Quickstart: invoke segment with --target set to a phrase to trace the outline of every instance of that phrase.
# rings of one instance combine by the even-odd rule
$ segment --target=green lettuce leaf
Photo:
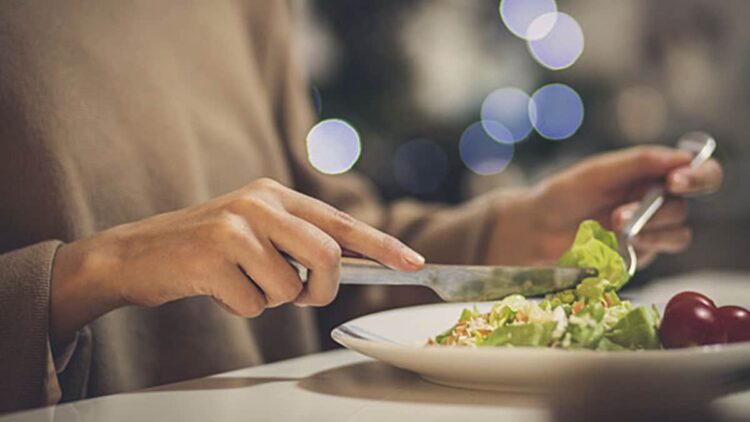
[[[509,306],[504,306],[499,309],[493,309],[491,313],[490,312],[489,322],[497,326],[503,325],[511,321],[515,317],[516,312],[512,310]]]
[[[596,323],[592,324],[582,325],[569,324],[567,334],[569,337],[570,342],[567,348],[574,349],[584,348],[589,349],[595,349],[604,335],[605,329],[602,323]]]
[[[479,312],[475,304],[473,311],[467,308],[464,308],[459,319],[459,322],[462,322],[470,320],[470,319],[479,314]]]
[[[613,343],[630,350],[647,349],[658,349],[661,347],[658,335],[658,328],[659,314],[655,307],[638,307],[634,309],[618,321],[612,329],[605,334],[605,338]]]
[[[458,322],[462,322],[466,321],[479,314],[479,311],[475,304],[474,310],[466,308],[463,309]],[[439,344],[444,344],[446,339],[451,336],[457,324],[454,324],[453,326],[443,332],[439,334],[435,338],[435,342]]]
[[[451,335],[455,327],[455,325],[450,328],[439,334],[435,337],[435,342],[439,344],[445,344],[446,339]]]
[[[549,346],[552,342],[553,338],[552,334],[556,326],[556,322],[546,322],[544,323],[530,323],[518,325],[508,325],[495,329],[485,340],[481,342],[480,346],[505,346],[509,345],[518,346],[527,346],[544,347]]]
[[[597,302],[604,297],[604,293],[611,285],[606,279],[594,278],[586,278],[577,285],[575,290],[578,297],[586,299],[589,302]]]
[[[581,223],[572,246],[563,255],[557,263],[561,266],[592,267],[599,271],[599,277],[591,280],[588,284],[576,290],[578,294],[590,300],[599,300],[605,291],[610,289],[619,290],[629,279],[625,264],[618,252],[617,238],[614,233],[603,228],[600,224],[593,220],[586,220]]]

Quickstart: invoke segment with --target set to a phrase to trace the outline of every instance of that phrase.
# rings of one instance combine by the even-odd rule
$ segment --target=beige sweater
[[[311,352],[318,348],[314,311],[287,306],[268,311],[259,318],[248,320],[229,315],[207,298],[186,299],[153,309],[130,307],[114,311],[84,328],[66,354],[58,350],[54,367],[48,341],[50,273],[58,245],[121,223],[192,205],[236,188],[264,175],[326,201],[400,237],[433,261],[474,262],[479,258],[483,229],[491,217],[482,201],[453,209],[401,202],[387,206],[379,202],[371,185],[358,175],[320,176],[307,164],[304,147],[306,132],[314,122],[307,100],[307,88],[292,57],[291,29],[286,2],[265,0],[98,0],[10,0],[0,3],[0,287],[0,412],[54,402],[58,380],[65,400],[142,388]]]

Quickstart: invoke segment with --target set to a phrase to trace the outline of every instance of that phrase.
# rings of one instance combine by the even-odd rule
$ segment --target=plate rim
[[[333,328],[330,333],[332,340],[346,348],[361,353],[361,351],[348,347],[347,342],[358,343],[368,347],[375,347],[384,351],[407,351],[411,352],[417,350],[428,353],[463,353],[468,351],[472,353],[507,354],[521,353],[526,354],[555,355],[579,358],[584,356],[599,359],[609,356],[628,356],[634,359],[668,359],[685,356],[725,353],[731,353],[745,349],[750,353],[750,342],[718,344],[674,349],[609,351],[586,349],[569,349],[542,347],[524,346],[490,347],[467,347],[419,344],[412,344],[393,342],[381,342],[353,337],[341,329],[346,326],[357,327],[356,322],[364,319],[402,312],[406,310],[413,311],[423,308],[430,308],[442,306],[459,305],[460,303],[443,302],[410,306],[384,310],[360,316],[349,320]],[[475,302],[485,304],[494,302]]]

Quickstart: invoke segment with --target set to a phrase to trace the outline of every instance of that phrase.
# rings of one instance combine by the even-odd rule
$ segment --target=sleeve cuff
[[[52,352],[51,342],[48,341],[47,348],[47,364],[45,389],[46,395],[46,405],[53,405],[59,402],[62,397],[62,391],[58,375],[65,371],[75,351],[78,344],[79,333],[76,332],[74,339],[55,353]]]

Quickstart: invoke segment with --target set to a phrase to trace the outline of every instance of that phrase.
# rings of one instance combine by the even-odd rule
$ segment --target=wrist
[[[490,233],[485,260],[487,264],[502,265],[535,265],[548,264],[558,257],[552,253],[555,249],[553,229],[549,225],[549,219],[547,214],[553,214],[556,210],[549,209],[544,200],[543,191],[537,188],[521,188],[495,198],[492,205],[495,218]]]
[[[107,248],[99,244],[99,238],[91,237],[62,245],[55,256],[50,284],[50,335],[54,344],[64,344],[73,339],[76,332],[84,326],[100,316],[116,308],[124,305],[121,295],[112,281],[112,275],[117,273],[114,267],[114,259],[106,252]]]

